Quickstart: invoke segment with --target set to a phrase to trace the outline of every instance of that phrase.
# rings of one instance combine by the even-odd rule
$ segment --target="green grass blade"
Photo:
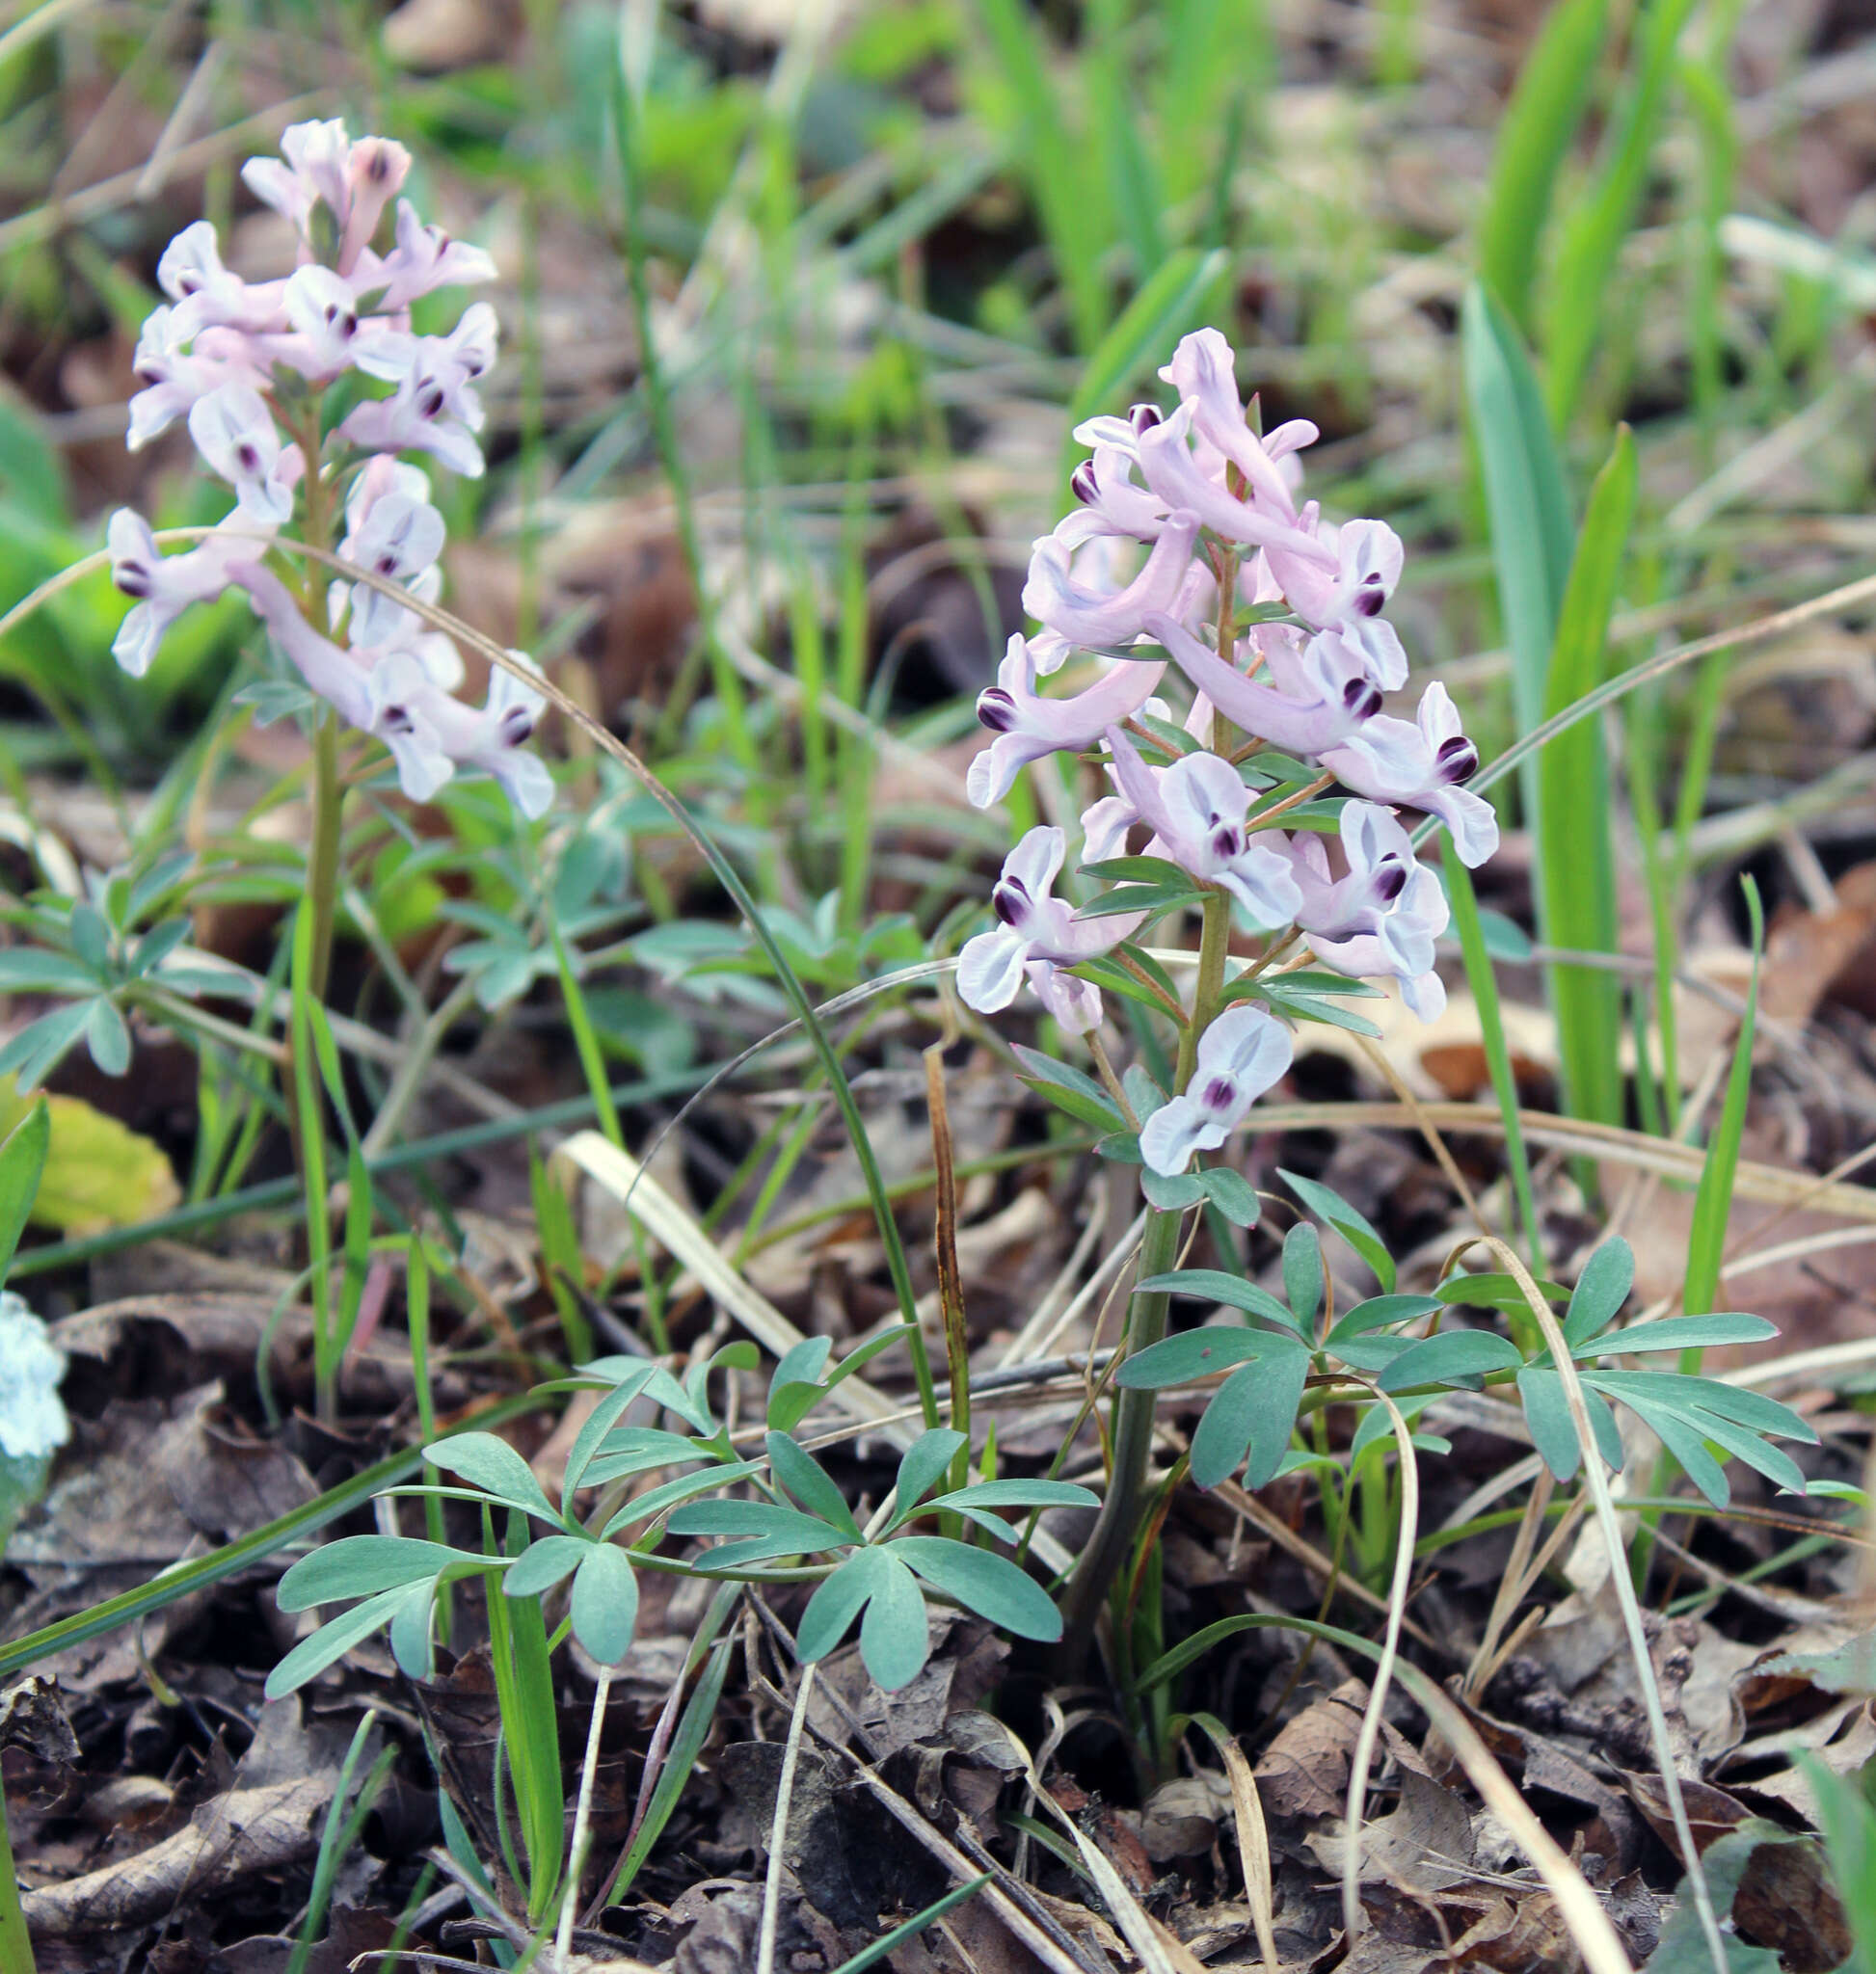
[[[1742,881],[1750,916],[1753,955],[1752,977],[1720,1117],[1709,1138],[1694,1206],[1682,1307],[1688,1315],[1702,1315],[1714,1310],[1749,1096],[1763,942],[1763,914],[1755,883],[1747,875]],[[1699,1352],[1682,1361],[1682,1370],[1698,1371]]]
[[[554,1688],[546,1624],[539,1596],[512,1596],[492,1592],[486,1598],[491,1655],[509,1770],[526,1854],[527,1908],[530,1923],[540,1924],[550,1910],[560,1876],[564,1842],[564,1804]],[[528,1539],[523,1518],[511,1513],[508,1554],[519,1555]]]
[[[742,1592],[742,1585],[732,1582],[717,1587],[687,1658],[685,1676],[709,1654],[695,1688],[677,1727],[644,1817],[603,1898],[606,1906],[621,1904],[675,1810],[682,1794],[690,1781],[695,1761],[714,1724],[716,1708],[734,1655],[736,1639],[717,1636],[734,1614]]]
[[[1518,333],[1502,307],[1480,282],[1469,284],[1462,304],[1462,365],[1469,418],[1481,464],[1500,606],[1513,657],[1513,707],[1519,734],[1529,734],[1541,720],[1549,662],[1569,569],[1574,541],[1568,492],[1533,369]],[[1537,814],[1536,768],[1526,765],[1519,774],[1527,816]]]
[[[1446,857],[1442,864],[1467,978],[1480,1017],[1482,1040],[1493,1090],[1505,1122],[1507,1158],[1519,1217],[1535,1273],[1541,1276],[1545,1270],[1540,1222],[1536,1211],[1529,1160],[1518,1116],[1517,1098],[1492,961],[1487,945],[1469,871],[1456,857]],[[1514,1314],[1512,1319],[1515,1335],[1519,1319]]]
[[[1607,27],[1607,0],[1556,0],[1525,62],[1501,123],[1478,233],[1478,261],[1481,278],[1521,330],[1533,328],[1532,295],[1540,243],[1550,216],[1558,173],[1581,123]]]
[[[1595,183],[1567,219],[1551,273],[1545,311],[1546,399],[1554,425],[1561,431],[1568,425],[1601,331],[1623,240],[1634,221],[1675,70],[1676,45],[1696,0],[1652,0],[1634,27],[1631,80]]]
[[[1088,171],[1084,147],[1071,140],[1057,87],[1049,72],[1041,27],[1023,0],[978,0],[977,11],[993,52],[1013,120],[1018,154],[1061,280],[1076,346],[1090,353],[1099,342],[1110,319],[1109,288],[1100,271],[1100,253],[1111,229],[1096,174]]]
[[[954,1887],[919,1912],[844,1961],[834,1974],[861,1974],[914,1939],[928,1927],[975,1895],[992,1881],[992,1874],[986,1872]]]
[[[1600,722],[1585,721],[1562,734],[1538,757],[1539,923],[1543,944],[1565,949],[1614,953],[1618,942],[1617,891],[1608,770]],[[1614,450],[1594,483],[1562,606],[1543,704],[1545,718],[1566,709],[1600,683],[1610,619],[1636,505],[1637,468],[1634,440],[1626,425],[1620,427]],[[1567,1108],[1571,1116],[1617,1125],[1624,1117],[1620,1054],[1621,1018],[1620,975],[1602,969],[1553,964],[1550,972]]]
[[[235,1542],[177,1565],[135,1588],[0,1647],[0,1678],[30,1667],[44,1656],[99,1637],[236,1574],[363,1506],[381,1490],[412,1480],[423,1467],[420,1450],[412,1449],[379,1461],[346,1481]],[[524,1394],[474,1415],[477,1428],[489,1428],[545,1407],[550,1400]]]

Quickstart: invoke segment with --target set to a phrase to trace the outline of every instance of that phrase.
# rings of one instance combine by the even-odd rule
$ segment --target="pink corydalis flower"
[[[312,628],[279,577],[256,563],[234,567],[229,579],[248,593],[255,608],[309,689],[332,706],[348,724],[384,742],[393,755],[404,795],[416,802],[429,802],[461,766],[482,767],[499,782],[519,811],[531,819],[545,813],[552,799],[552,780],[544,763],[524,748],[546,705],[543,696],[499,668],[492,672],[488,701],[481,710],[468,707],[435,684],[419,657],[398,651],[372,661],[369,655],[346,651]]]
[[[1435,873],[1417,863],[1407,832],[1387,809],[1353,799],[1344,805],[1338,826],[1347,867],[1344,875],[1334,878],[1323,840],[1313,832],[1296,831],[1288,845],[1302,901],[1296,918],[1313,952],[1330,968],[1353,978],[1395,977],[1401,980],[1403,1000],[1424,1022],[1435,1019],[1446,1006],[1446,992],[1434,969],[1435,941],[1449,923],[1450,910]]]
[[[1484,863],[1498,846],[1498,825],[1490,804],[1464,787],[1480,766],[1477,748],[1461,732],[1459,715],[1444,685],[1436,680],[1426,686],[1414,723],[1386,716],[1374,717],[1348,740],[1322,755],[1322,764],[1356,793],[1380,803],[1421,810],[1445,822],[1461,861],[1472,868]]]
[[[968,941],[960,955],[957,985],[966,1003],[980,1012],[997,1012],[1009,1005],[1025,980],[1065,1030],[1083,1033],[1098,1027],[1103,1012],[1099,989],[1062,970],[1104,953],[1137,930],[1143,916],[1126,914],[1086,920],[1077,919],[1068,906],[1053,896],[1053,886],[1065,858],[1065,837],[1059,828],[1039,827],[1027,832],[1006,858],[991,897],[999,926]]]
[[[1275,686],[1256,682],[1226,663],[1168,617],[1154,616],[1147,627],[1210,704],[1246,734],[1299,756],[1317,755],[1350,738],[1381,709],[1382,698],[1357,654],[1349,651],[1337,632],[1319,633],[1297,652],[1290,638],[1275,634],[1265,639],[1262,649]]]
[[[1284,925],[1294,915],[1301,899],[1288,861],[1277,846],[1277,833],[1253,834],[1245,827],[1252,793],[1231,764],[1212,753],[1190,753],[1161,771],[1147,766],[1124,733],[1114,727],[1106,735],[1112,758],[1113,778],[1130,817],[1154,832],[1146,853],[1172,861],[1202,882],[1220,884],[1261,926]],[[1117,816],[1108,811],[1090,835],[1111,842]]]
[[[969,763],[966,790],[974,806],[986,809],[1005,799],[1024,767],[1059,751],[1078,752],[1095,745],[1107,729],[1145,707],[1165,669],[1164,662],[1117,661],[1104,679],[1079,694],[1059,700],[1035,692],[1036,666],[1027,639],[1013,634],[998,673],[998,684],[981,692],[976,705],[979,722],[997,737]]]
[[[1076,581],[1069,549],[1053,535],[1035,542],[1021,606],[1065,643],[1086,647],[1119,647],[1132,644],[1143,632],[1147,617],[1164,612],[1177,616],[1196,574],[1193,557],[1199,527],[1197,517],[1188,513],[1170,515],[1139,574],[1122,588],[1108,590]]]
[[[1212,1023],[1200,1039],[1188,1089],[1159,1107],[1145,1120],[1139,1134],[1140,1155],[1149,1169],[1168,1178],[1184,1171],[1196,1151],[1218,1148],[1244,1120],[1257,1101],[1288,1072],[1294,1052],[1291,1033],[1263,1007],[1241,1002],[1228,1008]]]

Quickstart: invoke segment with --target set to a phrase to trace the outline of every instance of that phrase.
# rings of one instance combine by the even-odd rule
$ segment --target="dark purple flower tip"
[[[390,176],[391,163],[388,148],[382,145],[368,148],[365,169],[365,176],[373,184],[382,184]]]
[[[1369,572],[1362,576],[1353,599],[1353,606],[1357,614],[1367,617],[1379,616],[1386,600],[1383,579],[1379,573]]]
[[[1130,408],[1128,415],[1130,425],[1137,436],[1163,423],[1163,414],[1155,405],[1148,403],[1139,403]]]
[[[1442,778],[1447,784],[1461,784],[1469,780],[1477,771],[1481,760],[1476,746],[1464,735],[1454,735],[1441,742],[1434,756]]]
[[[150,572],[140,562],[124,562],[114,567],[112,574],[113,584],[123,594],[136,599],[147,599],[151,593]]]
[[[977,703],[977,715],[981,725],[993,732],[1006,733],[1012,730],[1017,720],[1017,708],[1013,697],[1003,687],[990,687],[981,692]]]
[[[525,707],[516,706],[508,708],[503,714],[498,724],[498,733],[501,745],[508,747],[517,747],[528,740],[534,731],[535,715]]]
[[[1400,895],[1407,881],[1407,874],[1405,867],[1397,857],[1390,855],[1383,859],[1374,874],[1373,883],[1376,894],[1383,903],[1390,903]]]
[[[1244,833],[1236,825],[1226,824],[1214,829],[1210,841],[1215,856],[1221,862],[1231,863],[1243,853],[1245,846]]]
[[[378,729],[380,733],[401,734],[415,732],[415,722],[407,707],[401,704],[393,703],[385,707],[379,716]]]
[[[440,414],[446,401],[444,391],[439,387],[432,384],[419,392],[416,399],[416,408],[425,418],[435,418]]]
[[[1200,1096],[1200,1103],[1203,1107],[1214,1112],[1227,1112],[1235,1107],[1238,1094],[1235,1082],[1230,1077],[1219,1076],[1208,1080]]]
[[[1084,504],[1091,504],[1096,497],[1098,490],[1092,461],[1083,461],[1071,474],[1070,488],[1076,498]]]
[[[1029,912],[1032,902],[1027,888],[1020,878],[1009,876],[1002,879],[993,890],[991,902],[997,917],[1006,925],[1018,926]]]
[[[1353,679],[1344,686],[1343,695],[1346,707],[1356,718],[1365,720],[1380,713],[1382,704],[1382,696],[1380,690],[1372,681],[1362,679]]]
[[[379,558],[375,566],[375,573],[388,578],[394,576],[399,571],[399,557],[393,552],[388,552]]]
[[[255,475],[260,469],[260,457],[257,450],[251,442],[243,441],[237,446],[235,456],[238,465],[247,475]]]

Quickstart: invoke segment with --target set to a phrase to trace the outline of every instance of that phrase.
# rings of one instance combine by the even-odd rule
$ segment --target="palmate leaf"
[[[1303,1344],[1271,1336],[1266,1341],[1273,1347],[1261,1359],[1233,1373],[1215,1394],[1192,1437],[1191,1469],[1194,1482],[1204,1489],[1216,1486],[1244,1464],[1246,1488],[1255,1490],[1274,1477],[1289,1445],[1310,1366],[1310,1353]]]
[[[1447,1277],[1434,1293],[1441,1304],[1469,1306],[1528,1313],[1530,1305],[1515,1276],[1500,1272],[1484,1272],[1476,1274],[1457,1274]],[[1564,1301],[1570,1292],[1555,1282],[1541,1279],[1535,1284],[1546,1302]]]
[[[1741,1312],[1719,1312],[1704,1316],[1686,1316],[1653,1320],[1601,1333],[1575,1347],[1570,1354],[1579,1359],[1607,1355],[1698,1348],[1766,1341],[1778,1335],[1777,1326],[1765,1318]]]
[[[569,1612],[575,1637],[589,1656],[602,1665],[616,1666],[625,1656],[634,1633],[638,1605],[637,1582],[625,1550],[608,1543],[592,1543],[575,1574]]]
[[[1063,1627],[1060,1615],[1045,1590],[1014,1563],[999,1556],[944,1536],[911,1536],[895,1537],[888,1552],[941,1592],[990,1622],[1020,1637],[1045,1642],[1059,1641]]]
[[[1491,1331],[1461,1330],[1445,1332],[1413,1344],[1391,1363],[1379,1381],[1381,1389],[1390,1393],[1422,1384],[1449,1383],[1493,1372],[1519,1368],[1522,1359],[1514,1344]]]
[[[1384,1292],[1392,1293],[1396,1284],[1395,1265],[1379,1234],[1363,1215],[1329,1187],[1279,1168],[1279,1175],[1308,1210],[1335,1230],[1374,1271]]]
[[[840,1531],[849,1540],[858,1544],[865,1538],[837,1485],[814,1458],[787,1435],[770,1430],[764,1441],[773,1476],[782,1488],[804,1508]]]
[[[632,1524],[643,1522],[697,1495],[747,1478],[758,1471],[757,1462],[741,1461],[708,1467],[679,1478],[633,1499],[617,1511],[601,1532],[601,1539],[608,1540]]]
[[[1256,1225],[1260,1216],[1260,1200],[1255,1187],[1235,1168],[1221,1165],[1203,1169],[1195,1175],[1207,1197],[1233,1225],[1246,1229]]]
[[[1389,1294],[1370,1298],[1355,1305],[1337,1320],[1324,1339],[1325,1347],[1331,1349],[1348,1341],[1434,1313],[1443,1306],[1432,1297],[1408,1294]]]
[[[510,1597],[538,1596],[574,1573],[597,1546],[586,1536],[549,1535],[536,1540],[507,1566],[503,1581],[503,1592]]]
[[[1023,1080],[1077,1119],[1108,1132],[1124,1128],[1125,1118],[1100,1084],[1081,1071],[1020,1044],[1012,1050],[1022,1067]]]
[[[425,1540],[373,1534],[346,1537],[324,1545],[294,1563],[281,1578],[275,1594],[281,1610],[294,1613],[337,1600],[367,1597],[439,1573],[453,1564],[471,1569],[487,1566],[486,1559]]]
[[[560,1525],[561,1517],[552,1507],[523,1456],[508,1443],[488,1432],[472,1431],[448,1437],[423,1450],[426,1462],[461,1477],[491,1495],[527,1514]]]
[[[1158,1274],[1138,1284],[1139,1292],[1166,1292],[1220,1303],[1275,1323],[1292,1332],[1300,1330],[1299,1320],[1282,1301],[1258,1285],[1221,1270],[1193,1269]]]
[[[1141,1173],[1141,1189],[1149,1204],[1158,1211],[1167,1213],[1182,1212],[1199,1204],[1207,1197],[1206,1189],[1196,1176],[1187,1173],[1167,1175],[1145,1166]]]
[[[274,1667],[265,1684],[264,1694],[269,1700],[285,1696],[327,1668],[363,1640],[391,1621],[414,1589],[410,1584],[400,1584],[368,1598],[329,1622],[299,1643]]]

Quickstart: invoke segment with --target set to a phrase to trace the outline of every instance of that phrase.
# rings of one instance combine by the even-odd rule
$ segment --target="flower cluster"
[[[299,235],[299,267],[284,279],[249,283],[223,264],[214,227],[199,221],[171,242],[156,270],[166,300],[146,322],[134,360],[141,388],[131,402],[129,442],[133,451],[183,419],[202,462],[234,491],[234,506],[214,531],[187,552],[163,555],[145,519],[127,509],[113,516],[107,536],[115,584],[135,600],[113,645],[119,663],[135,677],[147,671],[168,627],[191,604],[241,588],[311,691],[391,750],[406,795],[428,801],[460,765],[488,769],[530,818],[549,806],[553,785],[544,763],[523,749],[545,703],[539,694],[498,670],[480,711],[452,697],[465,672],[456,646],[390,596],[366,584],[334,583],[324,590],[324,625],[312,624],[266,561],[269,544],[300,515],[306,537],[426,603],[440,596],[444,527],[425,471],[399,457],[414,452],[467,477],[482,474],[480,381],[496,360],[497,323],[488,303],[471,305],[448,335],[414,333],[410,305],[438,289],[493,278],[489,254],[425,223],[399,195],[412,162],[404,147],[380,137],[352,140],[337,120],[296,123],[282,134],[282,159],[250,159],[242,174],[253,195],[289,220]],[[329,387],[353,375],[392,387],[357,400],[328,431],[322,407]],[[332,544],[325,520],[342,508],[345,533]]]
[[[1333,526],[1300,497],[1300,454],[1319,434],[1301,420],[1260,436],[1239,396],[1230,346],[1210,328],[1184,338],[1162,376],[1179,399],[1168,414],[1148,404],[1076,428],[1091,454],[1071,476],[1077,506],[1035,546],[1022,600],[1041,631],[1011,639],[995,684],[978,697],[978,718],[995,736],[970,765],[969,795],[980,807],[1002,801],[1026,766],[1059,752],[1098,753],[1110,789],[1082,815],[1085,867],[1126,856],[1132,831],[1146,834],[1143,855],[1177,867],[1199,888],[1225,892],[1243,924],[1272,934],[1267,959],[1299,936],[1324,967],[1349,976],[1395,976],[1411,1009],[1431,1020],[1445,1002],[1433,953],[1449,913],[1436,874],[1418,865],[1397,809],[1438,817],[1463,864],[1478,866],[1497,845],[1492,809],[1465,787],[1480,761],[1443,685],[1428,684],[1411,722],[1384,712],[1382,698],[1407,684],[1407,653],[1383,613],[1403,571],[1403,545],[1387,525],[1368,519]],[[1035,829],[1012,850],[992,896],[999,926],[966,944],[958,972],[963,998],[982,1012],[1007,1007],[1025,979],[1065,1030],[1089,1033],[1103,1019],[1099,988],[1068,970],[1123,949],[1147,915],[1105,908],[1080,914],[1051,894],[1068,847],[1060,829]],[[1139,1142],[1146,1164],[1166,1175],[1182,1171],[1195,1150],[1216,1147],[1290,1065],[1290,1033],[1266,1007],[1242,1000],[1207,1022],[1188,1086],[1146,1120]],[[1081,653],[1101,675],[1073,695],[1051,696],[1038,681]],[[1191,689],[1183,731],[1157,693],[1169,671]],[[1324,802],[1295,802],[1297,775],[1350,792]],[[1322,832],[1340,840],[1334,861]]]

